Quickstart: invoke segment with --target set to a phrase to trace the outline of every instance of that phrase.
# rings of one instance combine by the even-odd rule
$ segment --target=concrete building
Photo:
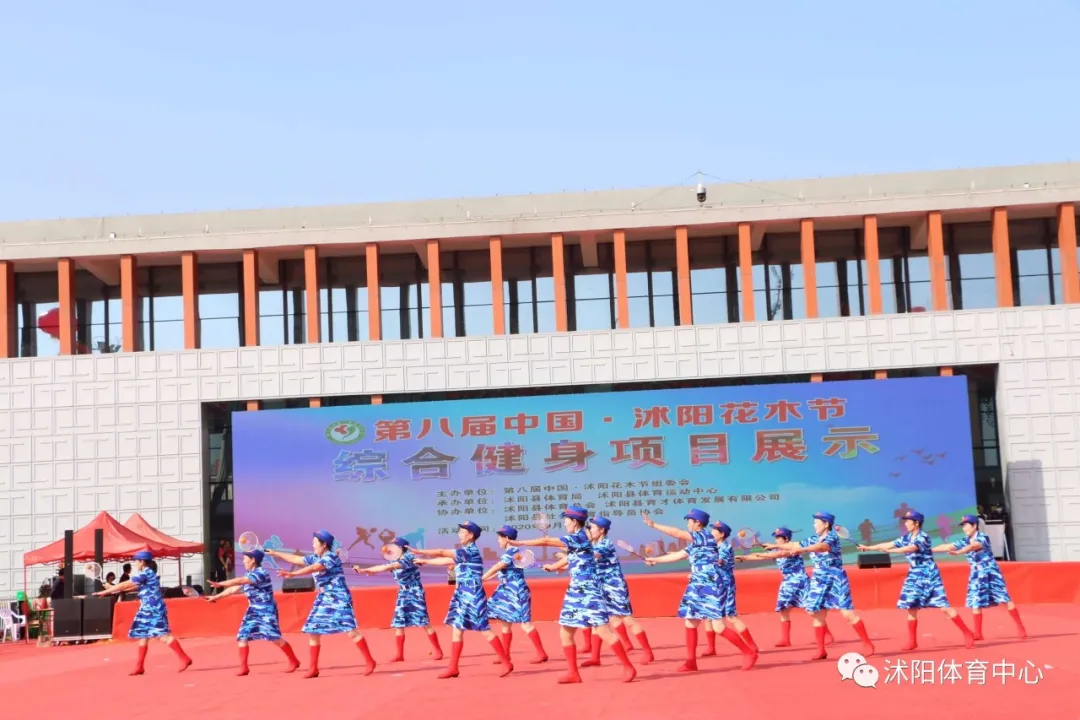
[[[107,510],[122,519],[137,511],[168,534],[212,544],[232,536],[228,427],[231,411],[523,392],[523,388],[615,388],[655,383],[748,382],[963,373],[970,378],[979,502],[1009,504],[1015,555],[1022,560],[1080,560],[1080,288],[1076,244],[1076,206],[1080,201],[1080,163],[709,187],[703,203],[691,187],[312,208],[0,223],[0,396],[0,593],[22,588],[22,554]],[[182,570],[201,579],[205,563],[192,559]]]

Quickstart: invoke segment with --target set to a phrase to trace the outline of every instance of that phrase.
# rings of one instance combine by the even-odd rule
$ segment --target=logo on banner
[[[365,437],[365,429],[363,425],[353,421],[346,420],[333,423],[326,430],[326,438],[333,443],[341,445],[347,445],[356,443]]]

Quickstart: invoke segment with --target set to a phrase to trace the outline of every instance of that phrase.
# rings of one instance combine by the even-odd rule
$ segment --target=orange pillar
[[[755,321],[754,299],[751,227],[749,223],[739,223],[738,228],[738,253],[740,273],[740,291],[742,303],[742,321],[751,322]]]
[[[1003,208],[995,208],[992,212],[992,242],[994,258],[998,305],[1000,307],[1012,307],[1014,304],[1009,235],[1007,210]]]
[[[614,236],[614,260],[616,303],[616,327],[620,329],[628,329],[630,325],[626,249],[626,236],[625,231],[615,231]]]
[[[369,339],[373,341],[381,340],[381,313],[379,267],[379,254],[377,245],[370,244],[365,247],[369,324]]]
[[[556,326],[556,332],[566,332],[568,328],[568,322],[565,267],[564,244],[563,234],[553,234],[552,239],[552,249],[553,279],[555,300]]]
[[[309,398],[309,406],[312,408],[318,408],[322,406],[321,402],[321,398]]]
[[[953,377],[954,372],[952,367],[942,367],[939,374],[943,377]]]
[[[75,333],[76,314],[75,299],[75,266],[73,260],[67,258],[63,258],[58,260],[59,335],[60,355],[76,354]]]
[[[881,314],[883,310],[883,303],[880,267],[878,221],[876,216],[866,216],[863,220],[863,233],[864,255],[867,271],[867,285],[869,304],[869,314]],[[882,370],[875,370],[875,379],[887,379],[887,371]]]
[[[428,274],[431,338],[443,338],[442,308],[441,299],[441,278],[439,244],[439,240],[428,240],[426,244],[426,253]]]
[[[501,237],[491,237],[489,241],[489,257],[491,280],[493,315],[493,332],[498,335],[506,333],[506,317],[504,300],[503,285],[502,242]]]
[[[1064,299],[1063,303],[1080,303],[1080,278],[1078,266],[1077,247],[1076,213],[1072,203],[1060,204],[1057,210],[1058,226],[1058,242]]]
[[[13,358],[18,356],[17,325],[17,306],[15,290],[14,264],[10,261],[0,261],[0,358]]]
[[[306,339],[307,343],[319,343],[321,334],[321,322],[319,278],[319,265],[318,248],[314,246],[305,246],[304,252],[305,302],[305,309]]]
[[[818,295],[816,281],[816,259],[814,237],[814,228],[813,221],[809,219],[802,219],[800,225],[801,261],[803,272],[805,305],[807,318],[818,318]]]
[[[244,250],[242,266],[244,309],[244,333],[243,344],[247,347],[259,346],[259,280],[257,262],[257,255],[255,250]]]
[[[675,232],[676,238],[676,273],[678,286],[679,304],[679,326],[693,325],[692,310],[692,299],[691,276],[689,264],[688,231],[687,227],[678,227]]]
[[[198,265],[196,253],[188,251],[181,254],[182,284],[182,295],[184,334],[184,349],[196,349],[200,347],[200,323],[198,299]]]
[[[928,258],[930,269],[931,291],[932,295],[931,302],[933,311],[943,311],[948,310],[948,299],[946,281],[942,214],[938,211],[931,211],[927,217],[927,236]]]
[[[120,258],[120,274],[122,313],[122,341],[121,348],[123,352],[135,352],[142,349],[138,346],[138,332],[139,298],[137,292],[136,273],[137,267],[136,258],[131,255],[125,255]]]

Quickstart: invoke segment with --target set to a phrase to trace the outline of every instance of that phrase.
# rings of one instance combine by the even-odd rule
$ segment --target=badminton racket
[[[534,514],[533,519],[534,527],[546,536],[551,526],[551,520],[550,516],[542,512],[538,512]]]
[[[339,547],[335,552],[339,559],[344,563],[348,562],[349,556],[348,550],[344,547]]]
[[[244,553],[262,549],[258,536],[252,532],[248,531],[242,533],[237,540],[237,546],[242,553]]]
[[[616,543],[617,547],[630,554],[640,559],[644,560],[646,556],[651,556],[655,551],[651,545],[646,546],[645,554],[643,555],[634,549],[632,545],[626,541],[622,540],[617,540]]]
[[[841,525],[836,525],[833,529],[839,538],[843,541],[847,541],[852,542],[850,531],[845,527]]]
[[[202,597],[201,593],[195,588],[190,586],[185,586],[181,588],[181,590],[184,596],[190,598],[197,598]]]
[[[758,540],[758,534],[752,528],[742,528],[736,532],[736,539],[739,547],[742,549],[748,550],[758,546],[760,544]]]
[[[524,569],[532,566],[535,562],[535,555],[530,549],[521,549],[513,556],[513,564],[515,568]]]
[[[402,547],[394,543],[382,545],[381,552],[382,557],[388,562],[395,562],[401,559],[404,553],[404,551]]]
[[[83,564],[81,573],[85,578],[93,580],[101,580],[103,577],[103,569],[101,565],[95,562],[89,562]]]

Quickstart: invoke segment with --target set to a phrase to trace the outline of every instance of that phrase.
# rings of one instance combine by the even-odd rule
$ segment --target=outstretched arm
[[[317,562],[295,570],[288,571],[282,570],[278,570],[277,574],[282,577],[297,577],[305,575],[310,575],[319,573],[326,569],[322,563]]]
[[[548,572],[561,572],[567,568],[569,563],[567,558],[563,558],[553,563],[542,566],[542,569]]]
[[[747,555],[735,556],[735,562],[750,562],[764,560],[770,560],[784,557],[788,554],[783,551],[774,551],[776,552],[756,553]]]
[[[208,584],[214,588],[227,588],[231,589],[235,587],[238,588],[241,586],[251,584],[246,576],[242,576],[240,577],[234,578],[221,582],[209,582]]]
[[[858,548],[863,551],[882,551],[889,552],[896,548],[893,547],[893,541],[888,541],[872,545],[857,545]]]
[[[240,593],[243,589],[242,585],[229,585],[223,592],[212,596],[207,596],[207,601],[212,603],[223,598]],[[224,584],[216,584],[218,585],[211,584],[212,586],[220,587]]]
[[[105,590],[93,594],[98,597],[137,591],[139,585],[132,581],[124,581]]]
[[[444,549],[423,549],[410,547],[410,549],[413,553],[415,555],[433,558],[448,558],[452,560],[456,557],[456,550]]]
[[[483,581],[489,580],[507,567],[507,564],[503,562],[498,562],[487,571],[483,575],[481,579]]]
[[[650,566],[657,564],[673,563],[689,558],[688,553],[684,550],[674,552],[665,554],[657,557],[645,558],[644,562]]]
[[[274,550],[265,550],[265,554],[282,560],[293,565],[303,565],[305,561],[305,556],[291,553],[284,553]]]
[[[353,565],[353,570],[358,574],[368,574],[368,575],[400,569],[400,563],[392,563],[362,568],[358,565]]]
[[[689,542],[693,539],[688,531],[670,526],[661,525],[654,522],[651,518],[648,513],[640,513],[645,524],[652,529],[656,530],[661,533],[674,538]]]
[[[424,566],[452,566],[456,564],[455,557],[437,557],[430,559],[424,559],[418,558],[413,562],[417,565]]]
[[[554,537],[542,537],[531,539],[522,540],[520,539],[515,541],[515,545],[522,546],[564,548],[567,546],[559,539]]]
[[[962,555],[980,550],[984,547],[982,543],[971,539],[964,547],[957,548],[951,543],[940,546],[947,549],[947,553],[955,555]]]

